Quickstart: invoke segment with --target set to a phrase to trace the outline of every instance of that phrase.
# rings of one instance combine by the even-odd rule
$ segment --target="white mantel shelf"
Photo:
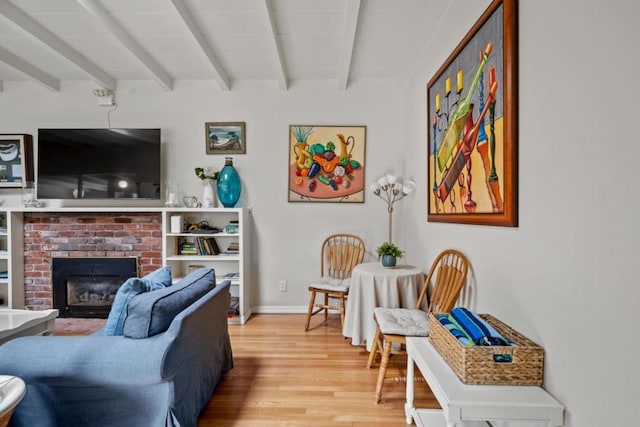
[[[106,206],[101,207],[97,206],[57,207],[51,207],[33,208],[16,206],[18,207],[6,207],[1,210],[12,212],[39,213],[87,213],[130,212],[134,213],[147,212],[151,213],[155,212],[160,213],[174,211],[177,209],[181,212],[231,212],[243,208],[176,208],[168,207],[128,206],[124,207]],[[250,213],[252,211],[248,208],[246,212]]]

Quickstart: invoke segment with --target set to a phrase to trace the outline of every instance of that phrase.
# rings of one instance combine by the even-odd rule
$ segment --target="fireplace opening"
[[[138,269],[136,257],[103,257],[99,258],[75,257],[73,258],[52,258],[52,265],[53,307],[59,309],[59,317],[88,318],[107,318],[118,289],[126,279],[137,276]]]

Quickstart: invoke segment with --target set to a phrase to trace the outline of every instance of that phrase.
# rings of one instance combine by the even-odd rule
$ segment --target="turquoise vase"
[[[381,258],[381,262],[383,266],[388,268],[395,267],[396,265],[397,259],[395,256],[391,255],[382,255]]]
[[[228,208],[235,206],[239,199],[241,191],[241,183],[239,175],[233,164],[233,159],[230,157],[225,157],[225,165],[220,172],[217,181],[217,187],[218,197],[223,206]]]

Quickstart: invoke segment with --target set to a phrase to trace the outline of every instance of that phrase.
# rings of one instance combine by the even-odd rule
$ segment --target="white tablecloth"
[[[347,301],[343,332],[343,336],[352,338],[352,345],[361,345],[366,343],[367,351],[370,351],[376,328],[373,313],[375,307],[399,308],[397,307],[415,308],[419,292],[424,282],[424,277],[421,269],[407,265],[399,265],[393,268],[385,268],[378,262],[358,264],[354,269],[351,278],[351,284]]]

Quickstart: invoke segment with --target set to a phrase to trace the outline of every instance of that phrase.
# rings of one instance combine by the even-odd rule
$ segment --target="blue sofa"
[[[175,285],[136,296],[129,303],[129,313],[124,324],[124,336],[106,336],[100,331],[89,336],[40,336],[17,338],[0,346],[0,373],[21,377],[27,384],[26,395],[15,411],[11,421],[12,426],[46,427],[61,426],[138,426],[187,427],[196,426],[198,417],[220,380],[233,366],[232,351],[228,333],[227,318],[230,297],[228,281],[215,286],[215,272],[204,267],[193,272]],[[137,306],[137,315],[132,314],[134,301]]]

